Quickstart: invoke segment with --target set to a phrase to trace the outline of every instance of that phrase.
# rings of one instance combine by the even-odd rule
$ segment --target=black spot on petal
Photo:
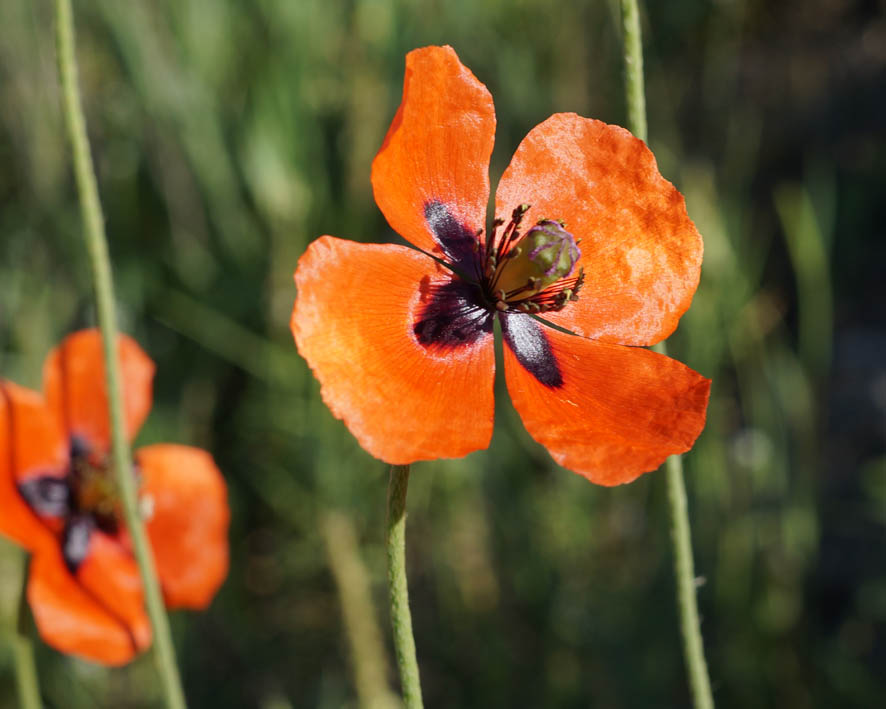
[[[459,222],[451,213],[446,205],[439,201],[430,201],[424,204],[424,216],[436,240],[451,263],[467,272],[473,272],[473,266],[476,259],[475,245],[477,241],[476,231]]]
[[[476,287],[460,280],[454,280],[439,286],[427,286],[427,300],[413,328],[417,341],[426,347],[436,347],[451,349],[472,344],[485,334],[492,332],[492,314],[480,304],[480,293]]]
[[[559,388],[563,386],[563,380],[559,365],[543,327],[529,315],[523,314],[502,313],[500,318],[504,342],[512,351],[520,364],[542,384],[550,388]]]
[[[96,526],[95,521],[91,515],[75,515],[68,520],[64,530],[62,545],[63,557],[70,572],[75,573],[88,554],[92,534]]]
[[[48,475],[33,476],[18,484],[19,493],[38,516],[45,518],[65,517],[70,512],[71,494],[69,485],[66,479]]]

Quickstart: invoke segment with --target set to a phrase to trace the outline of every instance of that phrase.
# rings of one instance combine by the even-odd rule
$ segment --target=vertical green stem
[[[694,705],[698,709],[713,709],[714,705],[703,645],[697,603],[695,574],[686,491],[681,456],[675,455],[666,459],[666,469],[671,519],[678,607],[680,612],[684,654]],[[646,141],[647,135],[642,43],[637,0],[620,0],[624,35],[625,86],[629,123],[628,127],[633,134]],[[667,353],[666,344],[662,342],[653,348],[662,355]]]
[[[713,709],[714,705],[704,650],[697,604],[696,585],[687,500],[681,456],[675,455],[668,458],[665,465],[666,469],[672,528],[671,530],[675,556],[674,560],[678,603],[681,619],[681,630],[684,646],[684,653],[695,709]],[[661,342],[657,350],[664,353],[665,348]]]
[[[171,709],[182,709],[186,706],[168,620],[154,566],[152,552],[138,508],[136,481],[132,470],[131,455],[124,422],[122,394],[116,344],[117,330],[112,277],[103,217],[85,126],[78,85],[76,61],[74,53],[74,29],[70,0],[56,0],[58,60],[65,118],[72,150],[75,174],[80,198],[84,235],[93,273],[98,320],[102,335],[111,423],[113,464],[122,500],[124,515],[143,583],[146,605],[154,636],[154,654],[161,680],[166,705]]]
[[[620,0],[623,31],[625,87],[629,129],[635,136],[645,141],[647,140],[647,126],[643,64],[642,38],[640,26],[638,5],[636,0]]]
[[[16,680],[20,705],[21,709],[41,709],[42,705],[32,639],[30,612],[26,596],[28,577],[27,561],[24,561],[21,589],[19,601],[17,621],[13,639],[13,649]]]
[[[396,655],[400,674],[405,709],[420,709],[423,704],[409,602],[405,564],[405,546],[406,498],[410,469],[408,465],[402,466],[392,465],[388,490],[388,509],[386,543],[388,566],[389,600]]]

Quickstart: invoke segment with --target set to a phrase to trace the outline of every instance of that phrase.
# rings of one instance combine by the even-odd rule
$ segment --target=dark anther
[[[70,438],[70,455],[72,459],[79,458],[85,458],[91,453],[91,447],[86,439],[77,435],[72,435]]]

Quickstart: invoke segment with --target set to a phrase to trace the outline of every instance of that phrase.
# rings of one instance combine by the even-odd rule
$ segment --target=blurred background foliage
[[[296,260],[313,237],[326,233],[366,241],[396,239],[372,203],[369,165],[400,99],[405,52],[419,45],[449,43],[494,94],[498,119],[493,186],[525,132],[555,111],[568,111],[624,124],[617,6],[613,2],[340,0],[130,0],[75,2],[81,82],[111,244],[122,322],[157,362],[154,410],[137,442],[180,441],[211,449],[227,477],[233,514],[230,576],[208,613],[173,616],[186,689],[194,707],[342,707],[358,702],[331,557],[364,562],[385,646],[389,686],[396,689],[384,599],[383,525],[387,469],[364,454],[326,408],[288,333]],[[886,180],[886,4],[881,0],[677,1],[647,4],[644,14],[650,141],[664,174],[682,190],[707,245],[701,287],[670,346],[672,354],[714,380],[708,427],[686,460],[703,626],[716,699],[720,707],[874,707],[886,694],[886,307],[884,235]],[[417,645],[427,703],[431,707],[632,707],[689,705],[673,595],[664,477],[653,473],[624,488],[601,489],[558,467],[527,437],[506,396],[499,396],[493,447],[460,460],[415,465],[409,497],[408,561]],[[44,355],[65,333],[95,323],[89,275],[59,103],[49,0],[4,0],[0,5],[0,373],[37,389]],[[47,707],[156,707],[160,697],[149,657],[112,672],[58,654],[38,643],[38,663]],[[18,549],[0,539],[0,610],[5,630],[12,623],[23,561]],[[0,642],[0,708],[16,706],[10,649]]]

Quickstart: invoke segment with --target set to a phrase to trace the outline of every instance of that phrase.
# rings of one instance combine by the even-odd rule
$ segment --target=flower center
[[[576,275],[576,266],[581,254],[574,236],[567,231],[562,220],[542,219],[524,235],[520,232],[521,223],[530,205],[522,204],[513,211],[511,219],[500,234],[498,230],[504,225],[504,220],[496,219],[490,236],[479,247],[483,265],[482,284],[486,300],[498,310],[537,313],[560,310],[577,297],[584,280],[583,268],[579,268]]]
[[[60,531],[74,520],[89,520],[91,525],[113,534],[118,530],[122,520],[119,491],[106,455],[95,453],[79,438],[75,436],[71,438],[70,461],[63,474],[49,472],[33,476],[18,484],[19,492],[35,513],[55,531]]]
[[[97,457],[81,449],[75,442],[72,448],[69,476],[68,480],[71,492],[71,514],[76,515],[88,515],[93,517],[98,527],[110,531],[116,531],[121,519],[120,498],[118,488],[107,456]]]
[[[96,529],[114,537],[122,528],[123,520],[119,490],[107,454],[93,451],[85,441],[76,435],[70,438],[70,459],[65,471],[50,471],[32,476],[18,484],[18,491],[31,508],[58,537],[68,569],[74,573],[88,554],[92,534]],[[149,498],[141,498],[142,514],[150,517]],[[133,473],[138,476],[138,469],[134,466]]]

